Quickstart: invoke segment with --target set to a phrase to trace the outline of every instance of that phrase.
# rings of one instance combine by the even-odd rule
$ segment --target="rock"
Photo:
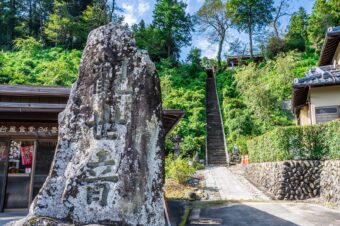
[[[291,166],[290,162],[283,162],[283,165],[289,167],[287,168],[291,168]]]
[[[33,219],[52,219],[52,221],[80,225],[88,224],[109,225],[165,225],[163,203],[164,164],[163,157],[164,136],[161,121],[161,97],[159,80],[156,75],[155,66],[150,60],[147,53],[137,50],[132,34],[127,28],[119,25],[109,24],[92,31],[89,35],[86,47],[83,54],[79,71],[79,78],[72,88],[69,100],[65,110],[59,115],[59,138],[55,156],[50,173],[43,187],[31,205],[29,215],[24,221],[28,223]]]
[[[188,196],[191,201],[200,200],[199,196],[195,193],[197,192],[190,192],[189,191]]]

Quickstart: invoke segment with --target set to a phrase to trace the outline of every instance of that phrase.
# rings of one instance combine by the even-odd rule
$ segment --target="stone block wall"
[[[253,163],[246,166],[245,170],[245,174],[248,180],[249,180],[256,185],[261,187],[264,190],[277,198],[278,195],[281,188],[281,182],[283,178],[282,171],[283,173],[283,164],[279,162],[266,163],[268,162],[264,163]]]
[[[320,179],[322,164],[320,161],[283,161],[280,162],[252,163],[246,167],[245,172],[246,177],[255,184],[261,187],[277,199],[282,200],[301,200],[316,197],[320,195]]]
[[[324,161],[323,168],[321,174],[321,185],[320,196],[325,200],[331,202],[335,202],[340,204],[340,160],[334,160],[332,161]]]

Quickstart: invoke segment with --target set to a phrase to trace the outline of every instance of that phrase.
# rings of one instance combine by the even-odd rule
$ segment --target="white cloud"
[[[148,2],[143,1],[145,0],[140,0],[138,4],[138,10],[139,16],[143,15],[145,13],[150,10],[150,3]]]
[[[123,15],[124,17],[124,21],[131,26],[132,25],[136,23],[138,19],[137,18],[135,14],[135,10],[133,5],[132,4],[124,3],[123,2],[122,7],[124,11]]]
[[[219,45],[210,43],[207,39],[198,39],[194,41],[193,45],[202,50],[202,55],[203,57],[214,58],[216,57],[218,49],[218,46]]]

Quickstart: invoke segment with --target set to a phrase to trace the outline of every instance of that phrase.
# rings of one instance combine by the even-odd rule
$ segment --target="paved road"
[[[205,186],[209,196],[209,200],[233,200],[231,204],[215,207],[195,208],[191,210],[189,221],[189,226],[208,225],[243,226],[325,226],[340,226],[340,212],[333,210],[314,204],[290,202],[279,202],[273,201],[242,176],[237,167],[232,168],[220,167],[208,167],[202,171],[205,178]]]
[[[214,167],[208,167],[201,171],[204,176],[205,180],[205,184],[206,190],[209,195],[209,200],[221,200],[219,199],[226,200],[269,200],[271,199],[264,194],[254,186],[247,180],[240,175],[232,172],[231,170],[226,167],[220,166]]]
[[[237,203],[216,207],[212,207],[192,210],[189,221],[189,226],[208,225],[241,226],[319,226],[340,226],[340,213],[334,210],[313,204],[299,203],[265,202],[245,202],[243,203]]]

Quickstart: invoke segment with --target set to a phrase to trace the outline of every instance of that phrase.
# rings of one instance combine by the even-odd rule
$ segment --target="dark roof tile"
[[[322,66],[315,68],[310,69],[309,71],[305,73],[305,77],[302,78],[298,78],[294,79],[294,83],[293,85],[297,87],[300,86],[314,86],[325,85],[330,84],[328,85],[340,84],[340,65],[336,65],[335,67],[332,65],[328,65],[326,66]]]

